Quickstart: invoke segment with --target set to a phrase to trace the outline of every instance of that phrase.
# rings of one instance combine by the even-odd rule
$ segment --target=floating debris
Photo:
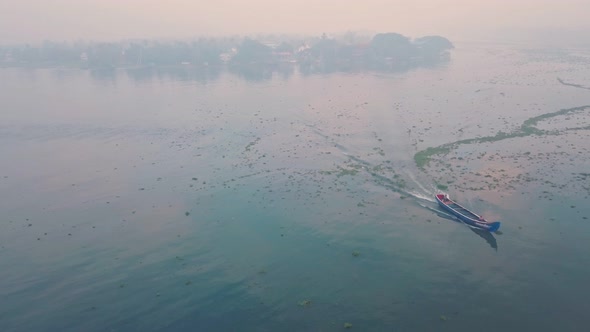
[[[298,305],[302,307],[309,307],[311,305],[311,301],[309,300],[305,300],[298,302]]]
[[[343,326],[345,329],[349,329],[352,328],[353,325],[351,323],[345,322]]]
[[[352,256],[356,257],[360,256],[360,252],[356,251],[353,251],[352,254]]]

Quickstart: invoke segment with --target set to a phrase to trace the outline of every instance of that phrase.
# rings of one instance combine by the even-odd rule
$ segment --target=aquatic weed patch
[[[571,128],[555,131],[537,129],[536,125],[540,122],[547,119],[578,112],[588,109],[590,105],[585,105],[572,108],[564,109],[554,112],[544,114],[525,120],[520,127],[512,132],[508,133],[500,131],[495,136],[489,136],[474,138],[460,140],[435,147],[431,147],[417,152],[414,156],[414,160],[418,168],[423,169],[429,162],[432,156],[447,153],[458,146],[467,144],[495,142],[507,139],[524,137],[534,135],[556,135],[565,131],[590,129],[590,126]]]
[[[422,169],[427,165],[433,155],[441,154],[450,152],[452,147],[455,144],[451,143],[450,144],[446,144],[436,147],[430,147],[424,150],[420,151],[414,155],[414,159],[417,166]]]
[[[582,89],[590,90],[590,87],[587,87],[583,85],[579,84],[577,84],[566,82],[560,78],[558,76],[557,80],[563,85],[570,86]]]

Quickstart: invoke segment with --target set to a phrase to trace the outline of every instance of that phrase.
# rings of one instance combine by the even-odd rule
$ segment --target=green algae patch
[[[351,168],[343,168],[339,166],[338,169],[338,173],[336,173],[336,177],[340,177],[349,175],[350,176],[354,176],[358,174],[359,170],[362,167],[359,165],[351,165]]]
[[[433,155],[439,154],[446,153],[450,152],[450,147],[448,147],[448,144],[447,144],[437,147],[430,147],[415,154],[414,159],[417,166],[422,169],[429,163],[430,159]]]
[[[447,153],[459,145],[478,143],[486,143],[495,142],[507,139],[523,137],[534,135],[557,135],[564,131],[573,130],[584,130],[590,128],[590,126],[577,128],[569,128],[562,131],[550,131],[542,130],[535,127],[538,123],[544,120],[555,117],[572,113],[583,111],[590,108],[590,104],[582,106],[560,110],[555,112],[547,113],[527,119],[521,125],[518,129],[508,133],[501,131],[497,132],[494,136],[487,136],[460,140],[435,147],[430,147],[424,150],[418,152],[413,156],[417,167],[423,170],[428,164],[433,155]]]

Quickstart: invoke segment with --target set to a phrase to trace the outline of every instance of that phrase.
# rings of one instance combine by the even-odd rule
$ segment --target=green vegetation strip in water
[[[511,138],[524,137],[532,135],[556,135],[564,131],[590,129],[590,126],[574,128],[570,128],[560,131],[547,131],[536,128],[536,125],[541,121],[549,118],[585,110],[585,109],[590,108],[590,104],[582,106],[566,109],[555,112],[548,113],[527,119],[523,123],[519,128],[510,133],[499,131],[496,135],[476,138],[466,139],[444,144],[436,147],[430,147],[424,150],[418,152],[414,155],[414,159],[417,166],[422,170],[428,164],[432,156],[435,155],[449,152],[453,149],[460,145],[467,144],[490,142],[494,142]]]

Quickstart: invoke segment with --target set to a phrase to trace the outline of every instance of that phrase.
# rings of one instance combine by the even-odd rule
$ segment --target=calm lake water
[[[0,69],[0,212],[0,331],[344,331],[584,331],[590,329],[590,224],[590,107],[590,50],[539,50],[505,45],[458,44],[447,64],[398,72],[344,72],[308,74],[289,67],[277,72],[231,72],[216,69],[198,70],[188,68],[97,71],[70,69]],[[479,233],[439,213],[432,195],[442,190],[490,220],[502,220],[501,233]],[[420,169],[413,158],[416,152],[458,142]],[[541,132],[520,135],[521,125],[533,123]],[[478,143],[468,139],[489,138]]]

